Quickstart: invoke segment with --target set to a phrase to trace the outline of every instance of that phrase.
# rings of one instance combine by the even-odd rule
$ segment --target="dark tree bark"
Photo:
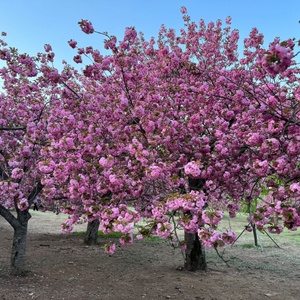
[[[14,231],[13,244],[11,254],[11,260],[10,264],[11,268],[10,270],[12,275],[22,275],[25,271],[25,259],[26,247],[27,229],[28,221],[31,216],[27,210],[23,211],[18,210],[18,214],[17,218],[13,215],[5,208],[0,204],[0,215],[4,217],[9,223],[13,227]]]
[[[99,226],[100,224],[99,219],[97,219],[91,222],[88,222],[87,230],[85,235],[84,242],[85,244],[90,246],[92,245],[96,245],[97,243],[98,234]]]
[[[0,215],[13,227],[14,231],[13,244],[11,254],[11,267],[10,271],[12,275],[22,275],[26,272],[25,265],[26,248],[27,234],[28,222],[31,217],[29,209],[33,202],[36,197],[42,189],[44,187],[39,181],[28,197],[28,201],[29,205],[27,209],[22,211],[18,208],[17,204],[17,200],[15,198],[15,207],[17,214],[17,218],[7,209],[2,205],[0,205]]]
[[[185,231],[184,240],[185,238],[186,248],[187,246],[185,253],[185,269],[191,271],[201,270],[205,271],[207,270],[207,266],[205,254],[205,249],[203,245],[202,245],[200,241],[197,233],[186,233]],[[200,179],[188,178],[190,191],[191,190],[196,190],[194,191],[202,190],[205,183],[205,179]]]
[[[26,248],[27,234],[28,222],[31,217],[30,213],[29,213],[28,209],[23,211],[17,210],[18,217],[17,215],[16,221],[13,226],[14,230],[13,244],[11,254],[11,275],[22,275],[26,271],[25,264]]]
[[[203,245],[202,245],[200,241],[197,233],[186,233],[185,231],[186,252],[185,250],[185,269],[189,271],[194,271],[198,270],[207,271],[207,266],[205,254],[205,249]]]
[[[14,230],[13,244],[11,254],[11,274],[14,275],[21,275],[26,271],[25,264],[26,249],[27,233],[28,221],[20,225],[16,228]]]
[[[252,223],[251,224],[253,230],[254,240],[254,241],[256,248],[258,245],[258,241],[257,236],[256,225]]]

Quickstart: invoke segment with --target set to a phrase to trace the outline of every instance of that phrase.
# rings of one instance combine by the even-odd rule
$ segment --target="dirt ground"
[[[32,212],[32,218],[29,222],[29,229],[27,247],[27,266],[30,271],[26,277],[12,277],[7,274],[13,232],[8,223],[0,216],[0,300],[27,299],[57,299],[61,300],[78,299],[177,299],[228,300],[232,299],[253,300],[267,299],[276,300],[300,300],[300,260],[299,243],[294,245],[283,243],[279,249],[265,241],[268,245],[263,253],[257,248],[242,248],[244,241],[240,240],[232,247],[227,247],[224,256],[229,262],[230,267],[226,266],[218,257],[213,249],[207,249],[208,272],[189,272],[182,269],[183,259],[179,250],[174,250],[164,241],[136,241],[130,246],[118,246],[114,255],[109,255],[104,252],[103,247],[107,240],[99,239],[99,246],[83,246],[83,236],[68,234],[60,232],[60,224],[65,220],[65,216],[56,216],[50,213]],[[79,231],[87,229],[84,223],[74,229]]]

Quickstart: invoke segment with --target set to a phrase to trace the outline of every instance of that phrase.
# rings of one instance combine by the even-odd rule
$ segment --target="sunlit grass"
[[[105,239],[116,238],[120,238],[125,235],[121,232],[114,232],[106,234],[105,235],[101,229],[99,232],[98,230],[98,237]],[[147,241],[149,241],[155,243],[157,243],[162,239],[158,236],[150,236],[149,238],[145,238],[142,240]],[[86,233],[86,231],[80,231],[76,232],[73,232],[73,235],[85,235]],[[138,234],[133,234],[134,237],[138,236],[136,235]]]

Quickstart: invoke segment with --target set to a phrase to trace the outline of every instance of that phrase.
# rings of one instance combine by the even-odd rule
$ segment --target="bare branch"
[[[1,168],[1,165],[0,167],[0,175],[3,179],[4,180],[8,180],[10,177],[6,174],[5,170]]]

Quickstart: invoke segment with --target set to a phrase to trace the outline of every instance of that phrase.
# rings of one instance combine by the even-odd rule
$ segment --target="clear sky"
[[[2,0],[0,6],[0,32],[4,31],[8,34],[5,40],[9,45],[19,49],[19,52],[33,55],[44,50],[43,46],[47,43],[51,45],[56,55],[54,65],[60,69],[62,59],[71,62],[76,52],[68,46],[67,41],[71,39],[77,40],[80,47],[91,46],[103,53],[103,37],[99,35],[85,35],[80,29],[77,23],[82,19],[91,20],[96,31],[106,31],[120,39],[124,36],[125,27],[134,26],[138,31],[143,31],[147,40],[152,36],[156,38],[161,24],[165,24],[166,28],[174,28],[179,34],[179,29],[183,27],[182,15],[179,10],[182,5],[186,6],[191,19],[197,23],[200,19],[204,19],[206,23],[220,19],[224,22],[226,17],[230,15],[232,19],[232,27],[239,29],[241,40],[240,44],[242,52],[242,40],[247,37],[253,27],[257,27],[259,31],[265,35],[265,42],[268,43],[278,36],[284,39],[291,37],[300,38],[300,0],[176,0],[87,0],[83,1],[73,0],[54,0],[50,1],[38,0],[16,0],[6,1]]]

